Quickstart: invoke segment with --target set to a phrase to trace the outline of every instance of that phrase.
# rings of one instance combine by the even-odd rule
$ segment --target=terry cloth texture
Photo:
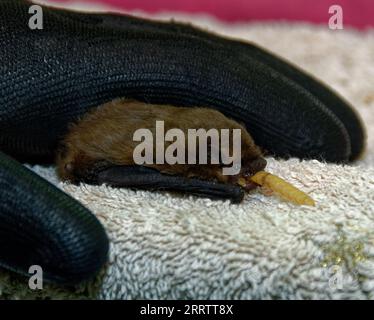
[[[74,288],[59,288],[45,284],[43,290],[32,291],[28,287],[28,280],[4,271],[0,272],[0,297],[12,299],[33,298],[168,299],[267,299],[271,298],[292,299],[326,299],[331,298],[374,299],[374,31],[360,33],[350,30],[334,31],[322,26],[275,24],[246,24],[230,26],[207,19],[190,19],[195,23],[221,33],[250,40],[288,59],[326,82],[352,103],[361,115],[366,125],[368,134],[367,152],[361,160],[351,166],[332,165],[314,161],[300,161],[296,159],[281,161],[269,158],[267,170],[286,179],[311,195],[318,202],[316,207],[302,207],[283,202],[275,197],[267,197],[257,192],[247,195],[243,203],[236,205],[225,202],[171,194],[82,185],[78,187],[57,182],[53,168],[33,167],[34,171],[46,178],[77,199],[94,212],[106,228],[111,241],[110,258],[107,267],[94,281]]]

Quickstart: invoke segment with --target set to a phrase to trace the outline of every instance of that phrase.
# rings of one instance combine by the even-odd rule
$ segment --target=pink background
[[[141,9],[147,12],[152,13],[165,10],[170,11],[177,11],[193,13],[209,13],[225,21],[271,20],[299,20],[327,24],[330,16],[328,9],[331,5],[336,4],[341,5],[343,9],[343,13],[344,25],[350,25],[359,28],[363,28],[369,26],[374,26],[374,0],[79,0],[80,2],[97,3],[103,3],[126,10]],[[55,2],[74,2],[74,0],[51,0]]]

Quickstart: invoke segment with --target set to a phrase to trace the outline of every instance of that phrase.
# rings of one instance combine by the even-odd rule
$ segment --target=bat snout
[[[255,159],[250,161],[246,164],[245,163],[242,172],[243,170],[243,175],[244,177],[248,177],[253,175],[258,172],[264,170],[267,164],[267,162],[263,157],[259,157]]]

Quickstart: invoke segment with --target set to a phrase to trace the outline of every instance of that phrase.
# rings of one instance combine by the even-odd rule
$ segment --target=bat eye
[[[67,162],[69,163],[66,163],[64,167],[67,172],[71,172],[73,169],[73,164],[71,162]]]

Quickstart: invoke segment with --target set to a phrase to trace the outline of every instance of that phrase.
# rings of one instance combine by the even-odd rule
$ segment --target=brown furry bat
[[[164,129],[166,133],[169,129],[177,128],[182,130],[186,138],[188,129],[230,129],[230,139],[229,150],[223,150],[226,154],[235,157],[239,155],[233,154],[232,141],[232,129],[241,129],[241,171],[235,175],[222,175],[222,169],[225,165],[221,163],[213,164],[208,160],[208,164],[156,164],[156,143],[153,144],[153,164],[144,164],[144,166],[153,168],[163,174],[172,175],[215,181],[222,183],[237,184],[240,177],[248,177],[263,169],[266,165],[260,150],[244,127],[215,110],[206,108],[177,107],[168,105],[153,105],[132,100],[118,99],[103,105],[88,113],[77,123],[71,126],[69,132],[65,137],[57,156],[57,171],[62,180],[66,180],[77,183],[82,180],[94,170],[99,170],[103,167],[114,166],[131,166],[135,165],[133,157],[134,148],[141,142],[133,140],[134,132],[141,128],[149,129],[156,137],[156,121],[160,120],[164,121]],[[174,142],[165,142],[165,149]],[[199,147],[197,143],[197,160],[198,158]],[[252,187],[248,182],[248,190]],[[186,146],[186,160],[188,155]]]

